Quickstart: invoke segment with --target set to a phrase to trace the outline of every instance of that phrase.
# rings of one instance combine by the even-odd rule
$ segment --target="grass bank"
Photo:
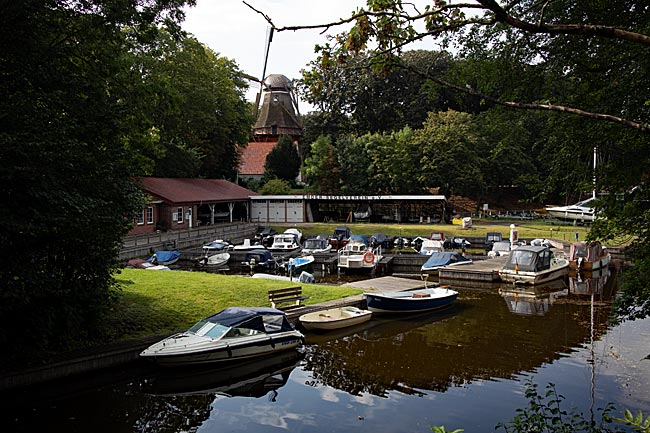
[[[369,223],[305,223],[286,225],[272,225],[274,229],[281,232],[290,227],[298,227],[305,235],[332,234],[335,228],[341,226],[347,226],[355,234],[371,235],[375,233],[383,233],[389,236],[395,236],[399,235],[415,237],[420,236],[429,237],[432,232],[444,232],[446,237],[485,237],[486,232],[501,232],[504,238],[509,238],[510,224],[515,224],[521,238],[553,238],[569,242],[574,240],[575,233],[578,233],[579,239],[584,241],[589,231],[589,226],[579,226],[554,224],[540,220],[530,220],[526,221],[518,220],[475,219],[471,228],[465,229],[460,225],[450,224],[391,224]]]
[[[115,278],[122,288],[122,295],[106,322],[109,326],[110,340],[121,341],[182,330],[187,328],[199,320],[230,306],[270,306],[268,299],[268,290],[279,289],[295,283],[274,280],[254,279],[242,276],[230,276],[196,272],[174,271],[167,272],[132,269],[123,269]],[[303,289],[303,294],[310,297],[304,303],[308,305],[359,294],[361,290],[340,286],[305,284],[300,283]]]

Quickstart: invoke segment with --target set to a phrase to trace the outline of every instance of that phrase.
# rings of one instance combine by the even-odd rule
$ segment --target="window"
[[[183,223],[183,207],[178,207],[177,210],[177,215],[176,219],[179,224],[182,223]]]
[[[144,223],[144,209],[141,210],[141,211],[136,214],[136,219],[137,225],[143,225]]]
[[[146,209],[147,215],[147,224],[153,224],[154,222],[154,211],[153,207],[147,207],[147,211]]]

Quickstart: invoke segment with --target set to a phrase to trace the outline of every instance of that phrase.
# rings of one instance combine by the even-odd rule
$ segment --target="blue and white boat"
[[[170,251],[166,250],[157,250],[148,261],[153,264],[167,266],[176,262],[177,262],[181,255],[179,251],[173,250]]]
[[[435,252],[432,252],[426,262],[422,265],[421,270],[422,271],[430,274],[437,273],[440,268],[451,266],[463,265],[472,263],[472,260],[465,257],[460,253],[452,251],[439,251]]]
[[[188,330],[171,336],[150,346],[140,353],[140,357],[164,366],[175,366],[239,360],[271,355],[283,351],[295,348],[303,342],[304,338],[303,334],[296,330],[286,317],[285,313],[277,309],[263,308],[230,307],[200,321]]]
[[[364,293],[368,310],[377,313],[406,313],[421,312],[439,309],[450,306],[457,298],[458,292],[447,287],[434,287],[407,291],[375,293]]]

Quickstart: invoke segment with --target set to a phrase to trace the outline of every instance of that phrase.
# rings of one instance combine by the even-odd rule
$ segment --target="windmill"
[[[276,141],[280,135],[289,135],[297,140],[301,137],[303,128],[298,107],[298,100],[291,82],[286,76],[279,74],[271,74],[267,76],[266,72],[271,42],[273,38],[273,28],[269,27],[265,44],[263,68],[261,80],[250,75],[242,73],[242,77],[260,84],[260,89],[256,96],[253,112],[256,122],[253,128],[253,132],[256,141]]]

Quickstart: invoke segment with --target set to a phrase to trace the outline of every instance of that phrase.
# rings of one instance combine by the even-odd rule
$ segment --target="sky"
[[[235,61],[242,71],[255,77],[260,77],[263,71],[268,25],[263,16],[249,8],[240,0],[197,0],[197,6],[186,10],[186,18],[182,29],[192,34],[201,42],[220,55]],[[365,0],[329,0],[321,2],[315,2],[303,0],[246,0],[250,5],[269,16],[277,27],[327,23],[343,18],[348,18],[355,9],[366,4]],[[317,30],[303,30],[295,32],[275,32],[270,47],[266,74],[282,74],[291,79],[301,78],[300,70],[305,69],[310,61],[315,59],[314,45],[323,44],[327,41],[324,34]],[[254,101],[260,85],[252,86],[246,94],[248,100]],[[311,108],[303,101],[299,102],[300,113],[305,114]],[[343,28],[329,30],[329,34],[339,33]]]

